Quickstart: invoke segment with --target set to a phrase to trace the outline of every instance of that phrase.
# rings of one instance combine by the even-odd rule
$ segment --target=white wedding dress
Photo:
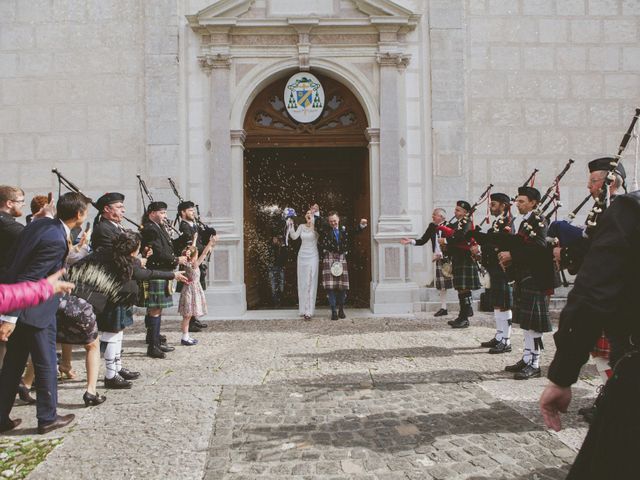
[[[294,231],[293,226],[289,226],[288,235],[294,240],[301,237],[302,243],[298,253],[297,264],[297,279],[299,302],[299,311],[300,315],[305,315],[312,316],[314,312],[316,300],[319,268],[319,257],[317,244],[318,236],[317,232],[302,224]]]

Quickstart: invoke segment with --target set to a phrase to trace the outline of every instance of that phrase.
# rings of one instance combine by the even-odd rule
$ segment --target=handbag
[[[98,330],[95,313],[91,304],[85,300],[74,295],[66,295],[61,299],[56,313],[57,327],[57,336],[56,341],[60,343],[81,345],[85,345],[93,342],[98,336]]]

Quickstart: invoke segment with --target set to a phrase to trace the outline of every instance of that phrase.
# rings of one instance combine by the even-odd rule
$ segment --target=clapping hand
[[[71,292],[75,287],[73,283],[60,280],[66,270],[62,269],[57,272],[47,277],[47,281],[53,286],[54,292],[56,294],[60,293],[67,294]]]
[[[38,219],[46,217],[54,218],[56,214],[55,202],[51,193],[49,193],[49,202],[42,207],[38,212],[33,215],[32,219]]]

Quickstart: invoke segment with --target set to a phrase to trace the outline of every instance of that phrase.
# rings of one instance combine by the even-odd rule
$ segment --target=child
[[[188,257],[188,262],[185,266],[186,270],[185,275],[189,279],[189,283],[184,285],[182,289],[179,301],[178,312],[182,315],[183,319],[181,325],[182,334],[181,345],[188,346],[196,345],[199,342],[189,336],[189,324],[192,317],[200,317],[207,314],[207,307],[206,300],[203,289],[200,283],[200,265],[215,245],[216,240],[216,236],[211,236],[209,242],[205,247],[199,257],[195,242],[195,237],[192,245],[184,249],[182,255]]]

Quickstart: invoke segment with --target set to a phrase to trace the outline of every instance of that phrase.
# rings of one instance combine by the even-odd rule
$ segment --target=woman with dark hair
[[[141,237],[137,232],[125,231],[115,237],[111,248],[100,249],[87,257],[79,263],[88,262],[98,264],[109,274],[121,283],[120,294],[116,302],[108,301],[104,309],[96,315],[100,335],[101,349],[104,353],[106,369],[105,378],[105,388],[116,389],[127,389],[132,387],[131,380],[138,378],[140,373],[130,371],[122,367],[121,358],[121,351],[124,328],[133,324],[133,307],[138,297],[138,281],[154,279],[178,280],[184,282],[188,281],[181,272],[148,270],[143,267],[138,256],[141,244]],[[105,396],[96,395],[88,399],[90,404],[98,404],[104,402]]]

